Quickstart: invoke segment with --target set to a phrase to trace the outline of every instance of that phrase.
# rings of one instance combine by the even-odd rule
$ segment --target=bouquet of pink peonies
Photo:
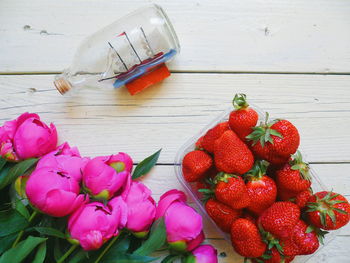
[[[202,217],[186,203],[186,197],[183,192],[173,189],[162,195],[157,205],[151,194],[151,190],[138,180],[150,171],[157,161],[160,154],[160,150],[140,162],[133,171],[133,161],[127,153],[92,158],[82,157],[76,147],[70,147],[67,142],[57,147],[57,132],[54,124],[46,125],[37,114],[24,113],[15,120],[5,122],[0,128],[0,263],[14,263],[25,262],[40,263],[44,262],[97,263],[151,262],[156,260],[167,263],[179,260],[188,263],[217,263],[217,252],[211,245],[201,245],[204,240]],[[160,255],[159,251],[169,251],[163,260]]]

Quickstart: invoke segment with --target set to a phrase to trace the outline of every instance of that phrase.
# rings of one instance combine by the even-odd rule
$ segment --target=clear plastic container
[[[193,183],[189,183],[184,180],[182,172],[182,161],[185,155],[189,152],[195,150],[195,144],[199,138],[203,136],[210,129],[217,125],[218,123],[223,122],[228,120],[229,116],[233,109],[233,106],[219,115],[211,122],[207,125],[197,134],[193,137],[188,140],[179,150],[175,158],[175,172],[178,179],[182,185],[195,202],[200,211],[203,216],[207,218],[227,242],[231,243],[229,234],[226,233],[221,230],[210,217],[207,213],[203,204],[200,199],[202,194],[195,190]],[[324,247],[332,240],[336,237],[340,230],[335,230],[326,235],[324,242],[324,246],[320,244],[320,248],[312,255],[298,256],[291,262],[300,263],[312,262],[312,258]],[[312,188],[315,193],[321,191],[329,190],[322,182],[311,167],[310,172],[312,179]],[[265,120],[265,112],[258,107],[250,103],[250,107],[254,108],[258,112],[259,116],[259,122]],[[307,162],[306,155],[302,152],[303,160]],[[270,116],[270,119],[273,119],[273,116]]]
[[[160,6],[152,4],[139,9],[121,18],[85,39],[78,48],[72,62],[70,67],[61,74],[56,77],[54,83],[59,92],[63,94],[75,88],[117,88],[125,85],[135,80],[148,73],[153,72],[161,67],[164,71],[164,63],[173,58],[176,54],[180,52],[180,45],[174,29],[169,19],[164,11]]]

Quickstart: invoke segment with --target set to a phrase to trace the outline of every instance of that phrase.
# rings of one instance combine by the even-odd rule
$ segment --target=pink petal
[[[181,240],[190,241],[194,239],[199,235],[203,228],[202,217],[192,208],[183,203],[179,202],[174,202],[167,210],[165,214],[165,222],[167,233],[169,243],[170,242],[175,242]]]
[[[83,195],[78,196],[74,193],[58,189],[54,189],[54,190],[49,191],[46,196],[46,202],[44,207],[43,205],[42,211],[52,216],[57,217],[62,217],[68,215],[74,211],[79,205],[83,203],[84,198]]]
[[[156,219],[157,219],[163,216],[170,205],[174,202],[178,201],[182,202],[186,202],[187,199],[185,194],[181,191],[174,189],[172,189],[167,192],[160,197],[160,201],[159,201],[156,213]]]
[[[196,260],[195,262],[198,263],[217,263],[218,261],[217,255],[217,251],[213,246],[209,245],[202,245],[192,251],[192,253]]]
[[[88,251],[91,250],[96,250],[100,248],[103,244],[103,237],[101,232],[97,230],[91,230],[83,236],[84,237],[80,240],[80,244],[84,250]]]
[[[194,239],[188,242],[187,246],[187,250],[190,251],[191,251],[197,247],[204,241],[205,237],[204,233],[203,232],[202,230],[201,233]]]

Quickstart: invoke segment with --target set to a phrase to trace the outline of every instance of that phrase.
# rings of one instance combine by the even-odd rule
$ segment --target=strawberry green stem
[[[271,122],[268,122],[269,115],[266,111],[265,123],[260,122],[260,125],[252,128],[253,132],[247,136],[246,137],[247,140],[253,142],[253,147],[256,143],[260,142],[261,146],[264,147],[266,142],[273,144],[274,142],[272,135],[278,137],[283,138],[282,134],[275,130],[276,129],[271,129],[271,126],[276,123],[276,120]]]
[[[235,109],[238,110],[245,109],[245,108],[249,107],[249,105],[246,100],[246,95],[244,94],[235,94],[235,96],[232,102]]]

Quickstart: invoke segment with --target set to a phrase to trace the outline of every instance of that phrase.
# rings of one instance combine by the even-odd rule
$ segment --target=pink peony
[[[49,168],[53,168],[57,170],[61,173],[73,178],[80,182],[82,177],[82,171],[86,165],[90,158],[82,158],[77,148],[75,147],[71,148],[67,142],[61,145],[55,150],[47,154],[40,159],[36,167],[36,169],[47,167]]]
[[[120,154],[109,156],[97,157],[89,161],[86,165],[83,171],[83,180],[84,188],[94,197],[103,199],[107,200],[113,197],[118,191],[122,191],[123,187],[127,187],[127,182],[130,182],[129,178],[131,177],[130,171],[131,173],[132,163],[131,158],[126,158],[127,154],[118,153]]]
[[[117,172],[127,171],[127,172],[131,173],[132,171],[133,166],[133,162],[131,158],[128,154],[121,152],[118,153],[118,154],[110,156],[108,161],[107,162],[108,164],[117,170]]]
[[[141,182],[133,181],[131,185],[127,196],[125,201],[128,207],[128,218],[126,228],[132,231],[138,237],[143,237],[147,235],[150,227],[154,220],[156,212],[156,205],[154,200],[151,196],[151,191],[143,184]]]
[[[35,157],[39,157],[55,149],[57,142],[57,132],[55,126],[51,123],[49,128],[44,122],[40,121],[40,117],[36,114],[24,113],[15,120],[5,122],[3,126],[0,129],[0,155],[8,160],[15,161]]]
[[[202,245],[198,247],[191,252],[192,255],[188,256],[185,261],[185,263],[217,263],[218,261],[217,255],[217,251],[213,246],[209,245]]]
[[[192,208],[186,204],[186,197],[183,192],[176,190],[171,190],[161,196],[157,209],[156,218],[164,217],[167,235],[167,241],[172,249],[180,251],[190,251],[197,247],[204,239],[202,217]]]
[[[35,169],[26,183],[26,194],[32,205],[44,213],[56,217],[62,217],[72,213],[76,209],[84,202],[84,195],[79,194],[80,190],[80,187],[77,181],[72,177],[67,176],[51,168],[41,168],[39,169]]]
[[[120,196],[109,201],[107,205],[105,205],[99,202],[95,202],[83,205],[71,215],[68,221],[68,230],[73,240],[78,241],[84,250],[97,250],[107,241],[112,237],[118,235],[121,228],[125,226],[127,217],[127,208],[125,203]]]

